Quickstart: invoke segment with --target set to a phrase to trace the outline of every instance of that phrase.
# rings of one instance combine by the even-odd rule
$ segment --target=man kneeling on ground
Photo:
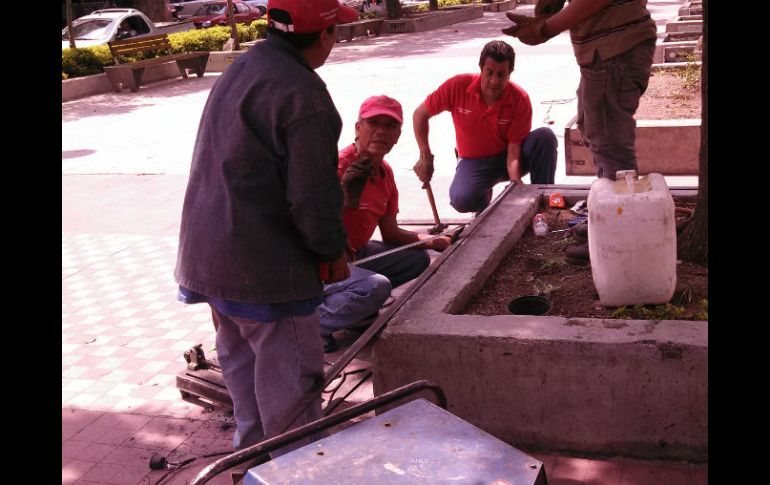
[[[524,89],[510,80],[515,65],[515,52],[509,44],[496,40],[486,44],[482,50],[479,61],[480,73],[456,75],[443,83],[420,104],[413,114],[413,122],[415,137],[420,150],[420,158],[413,169],[421,182],[425,183],[431,180],[434,169],[434,159],[429,143],[429,119],[445,110],[451,112],[456,138],[456,172],[449,189],[450,205],[460,213],[481,212],[490,204],[495,184],[509,180],[522,185],[522,177],[529,173],[532,184],[553,184],[557,159],[557,139],[550,128],[543,127],[532,130],[532,108],[529,96]]]
[[[392,168],[384,159],[399,139],[403,121],[402,108],[398,100],[382,95],[367,98],[361,106],[355,128],[355,141],[339,152],[338,172],[340,176],[344,195],[343,221],[348,235],[349,260],[361,259],[432,236],[403,229],[398,226],[396,218],[398,211],[398,193]],[[332,351],[337,347],[331,334],[337,329],[366,327],[374,321],[381,306],[389,296],[391,290],[419,276],[431,263],[426,249],[442,251],[451,244],[451,237],[445,236],[428,241],[423,245],[403,250],[350,268],[351,275],[348,279],[324,286],[324,303],[319,307],[322,338],[326,341],[325,351]],[[383,241],[370,240],[378,225]]]

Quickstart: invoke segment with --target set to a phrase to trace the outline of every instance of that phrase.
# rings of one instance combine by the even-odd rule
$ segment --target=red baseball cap
[[[360,107],[359,116],[361,119],[365,119],[380,115],[386,115],[396,120],[400,123],[403,123],[402,106],[397,100],[384,95],[370,97],[365,100]]]
[[[339,4],[337,0],[268,0],[268,25],[284,32],[303,33],[312,33],[319,32],[334,24],[348,23],[358,19],[358,13],[355,9]]]

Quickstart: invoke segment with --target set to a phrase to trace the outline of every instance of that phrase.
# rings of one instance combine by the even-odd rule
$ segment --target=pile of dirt
[[[701,103],[700,66],[694,65],[674,70],[657,70],[652,72],[646,92],[642,97],[634,118],[638,120],[681,119],[701,119]]]
[[[565,263],[565,248],[580,242],[570,231],[550,233],[544,236],[536,236],[529,228],[509,254],[503,259],[495,272],[464,309],[464,314],[495,315],[508,314],[507,304],[514,298],[526,295],[541,295],[549,298],[553,306],[548,315],[569,317],[612,318],[689,319],[699,320],[704,317],[701,301],[708,298],[708,268],[686,262],[677,263],[677,286],[670,304],[682,308],[681,314],[677,315],[678,310],[673,308],[645,307],[636,310],[628,309],[621,313],[614,308],[605,308],[600,303],[593,282],[590,265],[578,266]],[[550,231],[569,228],[567,222],[577,216],[568,209],[543,209],[543,213],[548,221]],[[694,198],[677,198],[675,200],[678,223],[687,218],[687,214],[695,205]]]

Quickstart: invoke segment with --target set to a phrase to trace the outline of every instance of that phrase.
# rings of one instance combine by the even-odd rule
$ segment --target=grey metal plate
[[[497,480],[505,480],[499,484],[520,485],[532,485],[546,482],[544,473],[540,476],[542,463],[424,399],[418,399],[253,468],[249,470],[244,480],[244,485],[313,484],[395,484],[412,483],[491,484]]]

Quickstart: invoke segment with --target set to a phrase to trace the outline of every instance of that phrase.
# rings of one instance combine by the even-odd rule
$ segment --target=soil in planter
[[[646,92],[642,97],[634,118],[638,120],[681,119],[701,119],[701,106],[700,65],[694,65],[674,70],[657,70],[652,72]]]
[[[553,316],[599,318],[678,319],[700,320],[706,318],[701,301],[708,298],[708,268],[686,262],[677,265],[677,286],[669,307],[661,306],[632,307],[621,311],[615,308],[606,308],[601,305],[593,283],[590,264],[582,267],[565,263],[565,248],[580,242],[569,232],[550,233],[545,236],[537,236],[528,228],[513,249],[501,262],[497,269],[462,312],[466,314],[491,315],[508,314],[507,305],[512,299],[520,296],[540,294],[549,298],[553,306],[549,314]],[[568,228],[567,222],[577,216],[567,209],[543,209],[551,231]],[[686,211],[695,207],[695,198],[675,198],[676,207]],[[687,218],[684,214],[677,212],[677,222]]]

